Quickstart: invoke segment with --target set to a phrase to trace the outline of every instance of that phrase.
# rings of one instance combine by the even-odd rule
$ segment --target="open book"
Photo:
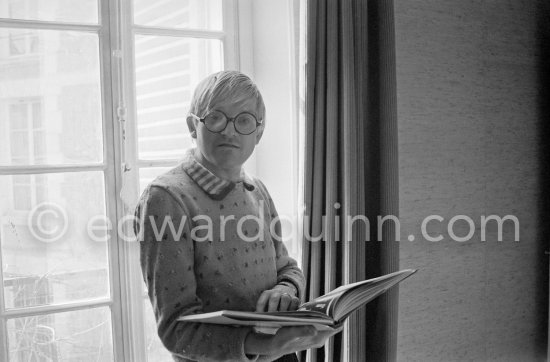
[[[278,329],[285,326],[291,326],[312,325],[321,330],[339,327],[350,314],[414,273],[417,270],[406,269],[379,277],[342,286],[326,294],[301,305],[296,311],[274,312],[248,312],[223,310],[214,312],[184,316],[177,319],[182,321],[244,326],[254,326],[255,331],[260,333],[275,334]]]

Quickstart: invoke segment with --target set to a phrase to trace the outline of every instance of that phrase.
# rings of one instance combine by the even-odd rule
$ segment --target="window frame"
[[[119,135],[126,134],[121,143],[121,164],[119,169],[124,170],[121,180],[120,190],[117,187],[117,194],[128,196],[124,205],[125,210],[120,217],[133,213],[134,205],[131,201],[139,199],[139,169],[149,167],[170,167],[178,165],[179,159],[139,160],[138,153],[137,111],[135,80],[134,39],[135,35],[153,35],[217,39],[223,42],[224,69],[239,69],[240,59],[239,55],[238,20],[238,0],[223,0],[223,26],[222,31],[177,29],[171,28],[143,26],[133,24],[133,1],[123,2],[120,41],[123,46],[120,53],[127,55],[119,58],[122,92],[119,113],[120,122]],[[148,296],[142,292],[143,279],[139,263],[131,261],[139,261],[139,249],[137,243],[124,243],[122,254],[126,255],[123,277],[127,295],[125,309],[134,312],[125,316],[129,334],[125,342],[130,353],[128,360],[139,362],[147,362],[146,335],[142,328],[145,324],[144,301]],[[126,224],[125,234],[129,235],[132,231],[127,228],[131,225]]]
[[[223,31],[193,30],[138,26],[133,25],[133,0],[98,0],[98,24],[91,24],[36,20],[27,20],[0,18],[0,28],[9,28],[35,30],[59,30],[83,32],[97,34],[99,42],[100,79],[102,112],[103,162],[71,165],[64,164],[60,165],[52,164],[0,166],[0,175],[34,175],[52,173],[99,171],[104,174],[106,216],[111,220],[124,220],[129,215],[133,215],[134,201],[139,197],[139,167],[163,167],[175,165],[178,160],[161,160],[149,161],[137,160],[137,126],[135,92],[134,36],[138,34],[179,36],[220,39],[223,43],[224,69],[240,69],[241,52],[239,42],[239,0],[223,0]],[[14,318],[66,312],[90,308],[110,307],[113,356],[116,361],[147,361],[145,325],[142,287],[143,283],[139,262],[139,248],[136,242],[125,242],[118,234],[117,223],[113,222],[114,228],[110,232],[108,267],[110,287],[110,296],[106,298],[24,308],[5,310],[3,272],[0,267],[0,351],[0,360],[9,360],[7,321]],[[131,235],[131,222],[125,222],[120,230],[125,235]],[[2,251],[0,247],[0,263],[2,259]]]
[[[105,20],[109,18],[109,2],[105,0],[98,0],[98,24],[92,24],[70,23],[38,20],[0,19],[0,28],[15,28],[38,30],[76,31],[97,34],[98,38],[100,67],[99,71],[101,92],[103,145],[103,162],[71,165],[64,164],[60,165],[49,164],[43,165],[13,165],[0,167],[0,175],[33,175],[51,173],[59,173],[89,171],[103,171],[105,187],[106,217],[115,221],[116,205],[111,205],[116,196],[113,188],[107,185],[115,185],[116,174],[114,152],[113,132],[108,130],[113,123],[111,94],[113,85],[110,71],[112,59],[104,54],[110,54],[110,31],[111,21]],[[110,307],[111,319],[113,354],[115,360],[124,360],[123,344],[117,342],[117,336],[122,334],[123,326],[114,319],[121,314],[120,291],[120,270],[114,267],[116,261],[120,259],[117,246],[118,242],[110,242],[108,248],[108,266],[110,289],[110,297],[73,302],[6,310],[5,305],[3,284],[0,290],[0,350],[4,353],[0,356],[5,362],[9,360],[7,323],[9,319],[67,312],[91,308]],[[116,240],[116,234],[111,231],[111,240]],[[0,280],[5,280],[0,267]],[[2,260],[2,251],[0,247],[0,260]]]

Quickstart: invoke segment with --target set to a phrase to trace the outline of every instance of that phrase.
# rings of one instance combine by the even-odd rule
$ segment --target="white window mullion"
[[[0,28],[4,27],[11,28],[33,29],[50,30],[65,30],[80,31],[97,33],[100,29],[99,25],[76,24],[72,23],[56,22],[33,20],[7,19],[5,18],[0,18]]]
[[[120,241],[117,234],[119,216],[118,185],[117,180],[120,176],[120,154],[118,150],[118,126],[116,117],[118,104],[117,100],[119,92],[118,87],[116,63],[119,55],[116,51],[117,47],[117,22],[113,21],[119,8],[117,2],[106,0],[100,0],[100,15],[102,30],[100,34],[100,51],[102,84],[104,155],[105,170],[104,170],[106,209],[106,215],[112,223],[112,228],[109,235],[109,270],[111,277],[110,289],[112,298],[111,313],[113,340],[113,350],[115,361],[122,361],[127,360],[126,356],[125,335],[121,289],[122,289],[120,262],[121,257],[119,249]]]
[[[102,171],[106,168],[106,164],[102,163],[97,164],[69,165],[29,165],[21,166],[17,165],[11,166],[0,166],[0,176],[5,175],[41,174],[62,173],[73,172],[98,171]]]
[[[201,30],[187,29],[169,28],[159,27],[143,26],[135,25],[133,27],[135,34],[148,35],[166,36],[181,37],[194,38],[217,39],[223,39],[225,36],[224,32],[211,30]],[[227,1],[228,3],[234,1]]]
[[[5,309],[4,290],[4,282],[3,269],[4,268],[0,267],[0,283],[1,281],[0,290],[0,360],[4,361],[8,361],[9,356],[8,345],[7,319],[2,314]],[[0,265],[2,265],[1,260],[2,262],[2,249],[0,245]]]
[[[116,32],[112,32],[113,43],[116,47],[118,56],[114,58],[113,69],[116,74],[113,78],[117,94],[113,98],[116,102],[114,108],[119,119],[115,120],[114,139],[118,156],[116,160],[116,183],[117,217],[120,221],[125,216],[132,215],[138,195],[139,185],[139,177],[136,159],[137,150],[136,117],[135,107],[134,71],[135,67],[133,54],[134,50],[133,18],[133,0],[118,0],[114,2],[118,5],[116,12],[111,10],[111,23],[113,28],[117,27]],[[121,318],[124,331],[123,341],[125,361],[146,362],[146,345],[144,330],[145,323],[143,309],[143,300],[141,296],[142,286],[142,278],[139,263],[139,246],[136,242],[118,241],[121,305],[122,314]],[[132,235],[132,225],[129,221],[123,224],[122,232],[126,235]]]
[[[11,319],[39,315],[43,315],[68,312],[85,309],[94,308],[111,305],[113,301],[109,298],[102,298],[97,300],[89,300],[69,303],[40,306],[29,307],[10,309],[3,313],[3,317]]]

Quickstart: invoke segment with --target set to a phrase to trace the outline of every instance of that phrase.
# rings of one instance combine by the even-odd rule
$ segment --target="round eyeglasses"
[[[243,135],[248,135],[254,132],[262,123],[262,121],[258,121],[256,117],[252,114],[247,112],[243,112],[232,118],[227,117],[223,112],[215,110],[206,115],[205,117],[201,118],[192,113],[191,116],[203,123],[210,132],[216,133],[220,133],[225,130],[229,122],[232,121],[237,132]]]

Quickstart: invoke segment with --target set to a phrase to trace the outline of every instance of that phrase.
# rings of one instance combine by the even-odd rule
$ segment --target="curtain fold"
[[[304,181],[303,254],[302,265],[308,281],[307,298],[312,299],[329,291],[340,285],[378,276],[398,269],[398,245],[393,222],[386,222],[380,231],[377,226],[377,216],[398,215],[397,128],[395,78],[395,51],[393,9],[393,1],[373,0],[309,0],[306,11],[305,128]],[[397,288],[350,316],[344,332],[336,336],[323,349],[311,350],[301,355],[302,360],[313,361],[392,361],[396,359],[397,331]],[[365,215],[370,223],[368,229],[364,221],[356,220],[350,229],[348,216]]]

